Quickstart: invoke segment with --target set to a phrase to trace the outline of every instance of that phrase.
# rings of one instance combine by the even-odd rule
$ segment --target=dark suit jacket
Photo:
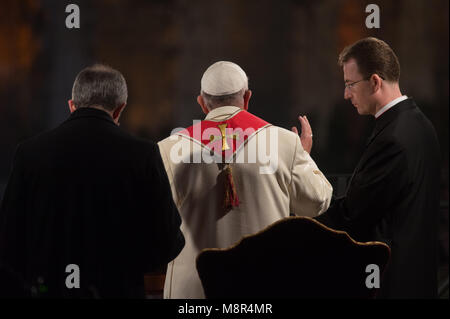
[[[16,152],[12,172],[4,196],[0,213],[0,261],[22,277],[29,287],[34,287],[34,295],[54,297],[144,297],[144,274],[163,266],[176,257],[184,246],[184,238],[180,230],[181,219],[172,198],[169,182],[156,144],[133,137],[118,127],[107,113],[97,109],[83,108],[75,111],[68,120],[55,129],[40,135],[19,145]],[[67,289],[65,279],[74,272],[65,273],[68,264],[77,264],[80,270],[80,288]]]
[[[346,231],[358,241],[383,241],[391,247],[391,259],[381,283],[381,290],[378,296],[384,298],[432,298],[437,296],[437,232],[439,201],[440,156],[438,141],[433,127],[411,98],[399,103],[377,118],[373,133],[369,140],[365,151],[354,172],[345,196],[334,201],[327,212],[316,219],[331,227]]]

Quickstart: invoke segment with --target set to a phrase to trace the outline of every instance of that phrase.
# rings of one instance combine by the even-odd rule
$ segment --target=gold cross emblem
[[[211,135],[210,138],[210,142],[212,142],[216,141],[220,139],[222,140],[222,151],[224,151],[230,149],[230,148],[227,142],[227,138],[233,139],[235,140],[239,140],[239,135],[238,133],[234,133],[231,135],[226,135],[226,131],[227,123],[222,123],[224,124],[219,124],[218,126],[221,132],[221,136],[217,136]]]

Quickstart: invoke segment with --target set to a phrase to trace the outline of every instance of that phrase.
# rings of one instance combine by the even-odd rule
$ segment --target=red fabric
[[[230,119],[220,122],[205,120],[195,124],[180,132],[179,133],[190,137],[200,142],[204,145],[212,149],[216,154],[225,158],[232,156],[242,143],[245,143],[249,136],[254,134],[243,134],[246,130],[255,132],[259,129],[269,124],[269,123],[254,115],[244,110],[242,110]],[[230,149],[222,152],[222,140],[219,125],[227,123],[226,129],[227,143]],[[233,133],[240,134],[240,138],[234,139],[229,136]],[[212,135],[217,136],[216,140],[211,142],[209,137]]]
[[[178,133],[196,140],[205,146],[210,148],[218,155],[225,159],[231,157],[242,144],[259,129],[269,124],[269,123],[246,111],[242,110],[231,118],[227,120],[218,122],[214,121],[205,120],[197,123]],[[230,165],[226,163],[225,170],[225,190],[223,206],[226,210],[232,209],[234,207],[238,207],[240,202],[237,193],[232,174],[232,170]],[[225,130],[226,140],[224,144],[222,132],[219,128],[226,124]],[[229,149],[223,150],[224,147]]]

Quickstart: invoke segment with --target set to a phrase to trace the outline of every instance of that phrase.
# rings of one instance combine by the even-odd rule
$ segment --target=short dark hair
[[[127,86],[123,75],[118,71],[108,66],[100,64],[96,64],[82,70],[77,76],[74,83],[72,91],[72,99],[77,109],[97,105],[111,111],[123,104],[127,102]]]
[[[361,74],[366,78],[376,74],[386,81],[393,82],[399,82],[400,74],[400,64],[398,59],[394,52],[387,43],[379,39],[373,37],[369,37],[360,40],[344,49],[339,56],[338,64],[342,67],[344,63],[348,62],[351,59],[355,59]]]

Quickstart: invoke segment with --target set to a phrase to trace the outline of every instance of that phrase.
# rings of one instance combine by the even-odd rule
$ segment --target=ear
[[[374,93],[378,92],[381,88],[382,84],[382,79],[379,75],[375,74],[373,74],[370,79],[370,81],[372,85]]]
[[[68,100],[68,102],[70,113],[73,113],[76,109],[76,107],[73,101],[74,100]]]
[[[243,109],[247,111],[248,109],[248,107],[249,101],[252,95],[252,91],[251,90],[247,90],[244,94],[244,105]]]
[[[118,126],[119,124],[119,119],[121,115],[121,114],[124,109],[126,105],[126,103],[124,103],[116,108],[113,112],[112,116],[114,121]]]
[[[201,108],[204,113],[204,114],[208,114],[209,113],[209,109],[208,109],[204,100],[202,96],[200,94],[197,98],[197,101]]]

